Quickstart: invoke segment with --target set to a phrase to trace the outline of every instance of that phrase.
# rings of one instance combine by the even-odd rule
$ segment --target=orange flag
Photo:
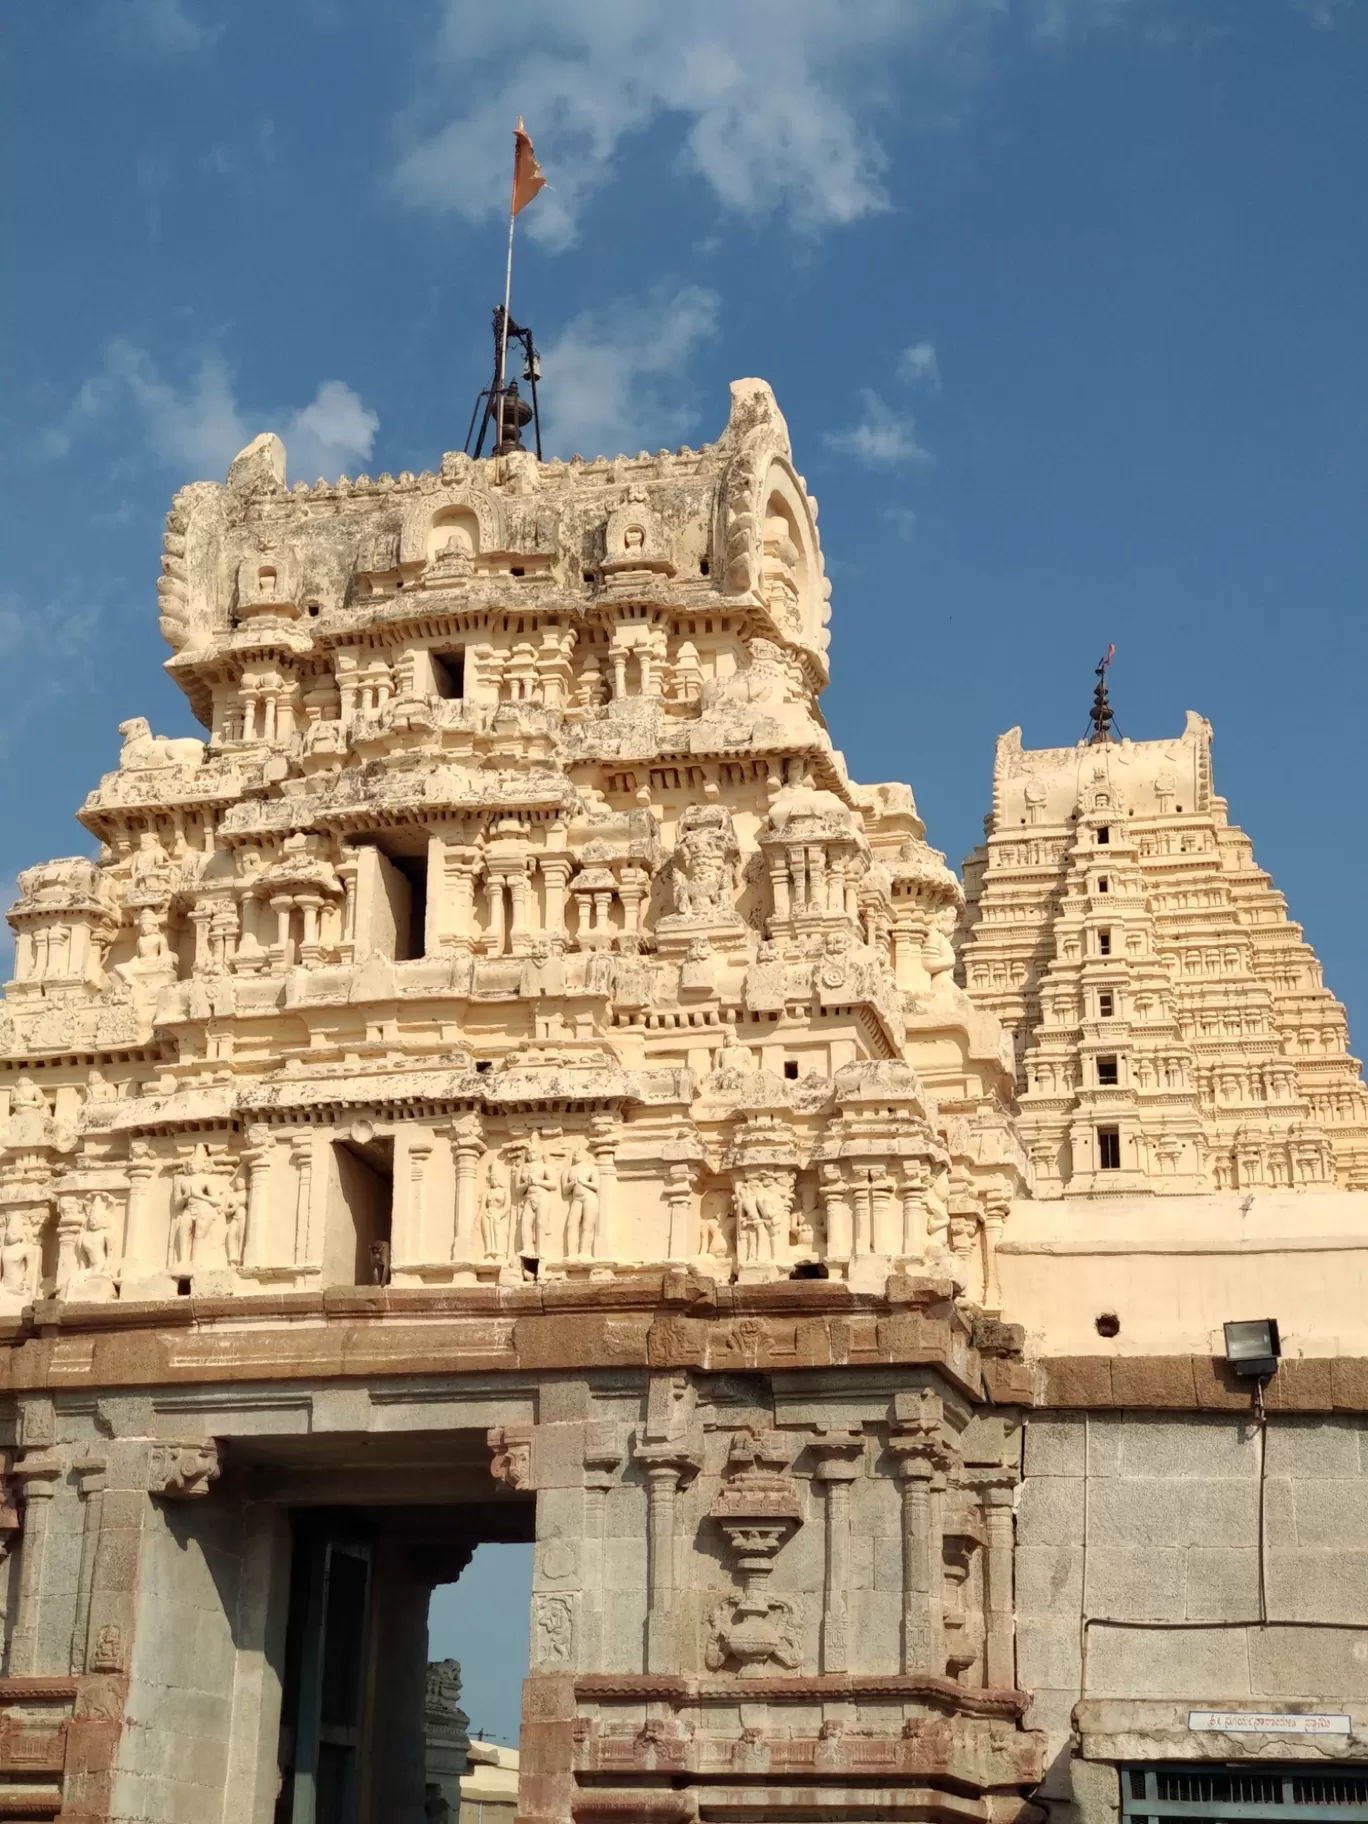
[[[532,142],[524,127],[523,119],[519,118],[515,132],[515,158],[511,214],[515,216],[530,203],[545,185],[546,181],[536,160]]]

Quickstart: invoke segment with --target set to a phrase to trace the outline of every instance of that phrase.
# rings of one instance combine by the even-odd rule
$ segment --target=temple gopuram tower
[[[1025,750],[1017,728],[999,739],[986,843],[966,863],[961,976],[973,1002],[996,1015],[1014,1038],[1020,1103],[1019,1130],[1032,1158],[1036,1197],[1270,1189],[1368,1189],[1368,1104],[1357,1060],[1349,1055],[1345,1009],[1322,984],[1320,964],[1212,783],[1210,724],[1190,712],[1182,736],[1162,741],[1092,740],[1073,748]]]
[[[136,716],[79,818],[99,850],[21,873],[15,975],[0,1006],[0,1440],[7,1449],[0,1792],[7,1817],[373,1824],[422,1820],[427,1597],[488,1540],[536,1544],[519,1802],[523,1820],[915,1817],[1014,1824],[1043,1768],[1016,1677],[1011,1566],[1025,1380],[1018,1332],[998,1321],[996,1246],[1029,1167],[1012,1122],[1013,1059],[998,1019],[955,983],[951,936],[963,899],[903,785],[855,785],[821,718],[829,618],[815,513],[768,386],[741,380],[715,444],[595,463],[448,455],[434,472],[291,486],[273,435],[173,501],[159,586],[162,633],[203,739],[165,739]],[[1325,1115],[1297,1076],[1286,1109],[1330,1171]],[[1084,880],[1060,853],[1084,927]]]

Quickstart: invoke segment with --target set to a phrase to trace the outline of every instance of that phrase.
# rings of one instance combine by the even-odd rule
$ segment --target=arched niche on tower
[[[400,535],[399,564],[421,567],[437,559],[453,542],[458,552],[469,542],[472,559],[502,548],[501,524],[496,504],[486,495],[470,488],[422,496],[406,511]]]
[[[767,436],[763,443],[743,450],[728,470],[719,501],[718,545],[722,548],[724,585],[729,592],[752,594],[764,602],[780,635],[788,642],[805,647],[824,664],[829,641],[829,585],[825,579],[816,528],[815,505],[786,455]]]

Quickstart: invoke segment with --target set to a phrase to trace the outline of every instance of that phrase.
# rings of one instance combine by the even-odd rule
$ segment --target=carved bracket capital
[[[153,1444],[148,1463],[148,1494],[169,1499],[197,1498],[208,1494],[212,1485],[220,1477],[222,1465],[217,1441],[210,1438],[185,1441],[175,1441]]]

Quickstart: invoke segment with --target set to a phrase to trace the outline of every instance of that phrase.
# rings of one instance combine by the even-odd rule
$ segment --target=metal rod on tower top
[[[503,444],[504,430],[505,375],[511,296],[511,279],[516,211],[516,162],[515,158],[514,194],[511,200],[507,250],[505,291],[496,369],[496,420],[497,424],[496,453]]]
[[[499,452],[504,442],[505,414],[506,358],[509,333],[511,300],[511,279],[515,223],[518,213],[544,188],[545,180],[536,161],[531,140],[520,117],[514,130],[515,150],[511,193],[504,302],[497,350],[496,373],[496,410],[497,438],[495,453]]]

